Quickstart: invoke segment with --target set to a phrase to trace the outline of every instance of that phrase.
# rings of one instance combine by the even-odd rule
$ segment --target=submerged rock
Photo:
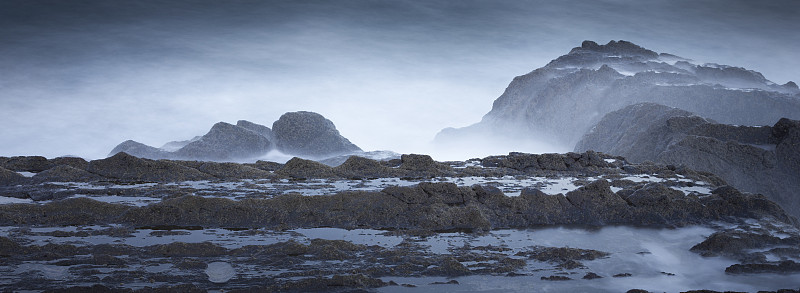
[[[236,271],[229,263],[225,262],[213,262],[208,264],[208,266],[205,270],[206,275],[208,276],[208,280],[213,283],[226,283],[236,275]]]

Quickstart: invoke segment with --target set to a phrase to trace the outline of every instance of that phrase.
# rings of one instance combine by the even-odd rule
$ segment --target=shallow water
[[[456,278],[458,285],[429,285],[433,282],[445,282],[451,279],[440,277],[418,277],[388,276],[381,279],[402,284],[414,284],[416,288],[393,286],[379,288],[380,292],[425,292],[433,290],[445,292],[623,292],[633,288],[637,288],[660,292],[676,292],[694,289],[753,291],[800,287],[800,274],[782,275],[771,274],[729,275],[723,271],[735,261],[720,257],[703,257],[688,250],[717,230],[700,226],[671,229],[655,229],[614,226],[592,229],[569,227],[557,227],[517,230],[497,230],[481,235],[461,233],[441,233],[428,236],[402,236],[385,231],[366,229],[347,230],[335,228],[296,229],[287,231],[256,230],[232,231],[221,229],[189,230],[172,230],[170,235],[156,236],[163,231],[144,229],[135,230],[132,237],[93,236],[83,237],[55,237],[41,234],[57,231],[69,232],[103,230],[117,226],[89,226],[84,227],[52,227],[17,230],[13,227],[0,227],[0,235],[31,240],[29,244],[68,243],[76,245],[119,244],[142,246],[180,242],[194,243],[208,241],[230,249],[251,245],[265,245],[292,240],[307,244],[313,239],[342,240],[370,246],[376,245],[391,249],[406,240],[420,245],[420,249],[436,254],[450,254],[457,250],[470,249],[477,253],[485,252],[481,247],[494,247],[491,253],[502,253],[511,258],[527,259],[527,266],[514,272],[524,276],[476,275]],[[541,262],[514,254],[527,251],[535,247],[564,247],[599,250],[610,253],[608,257],[582,262],[586,268],[567,270],[557,269],[553,263]],[[59,267],[47,262],[36,261],[0,268],[3,273],[11,275],[33,274],[52,281],[70,280],[71,276],[68,267]],[[214,269],[211,274],[221,279],[254,278],[272,277],[286,271],[278,267],[266,269],[245,264],[237,264],[235,258],[224,257],[206,260],[210,263],[222,261],[230,264],[234,272],[232,277],[227,266],[222,266],[223,275]],[[141,270],[151,273],[180,275],[185,273],[169,264],[161,263],[155,260],[121,270]],[[547,281],[540,278],[561,274],[574,279],[567,281]],[[580,279],[589,271],[604,277],[594,280]],[[630,277],[613,278],[612,275],[630,273]],[[6,283],[14,279],[0,278],[0,282]]]

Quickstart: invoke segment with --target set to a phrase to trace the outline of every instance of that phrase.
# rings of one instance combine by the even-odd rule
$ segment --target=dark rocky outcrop
[[[357,156],[351,156],[343,163],[333,168],[333,170],[339,177],[354,179],[366,179],[373,178],[392,177],[399,173],[377,161]]]
[[[78,157],[59,157],[48,160],[52,166],[67,165],[80,169],[85,169],[88,167],[88,163],[85,159]]]
[[[169,182],[195,180],[210,180],[215,178],[210,175],[188,167],[172,162],[164,160],[154,160],[139,158],[122,152],[105,159],[90,161],[86,171],[108,178],[125,181]]]
[[[682,165],[695,170],[714,173],[737,188],[745,191],[764,194],[782,205],[795,216],[800,217],[800,199],[796,196],[800,186],[800,129],[800,121],[782,118],[773,126],[736,126],[721,124],[696,116],[689,112],[661,105],[647,103],[633,105],[607,114],[576,146],[575,151],[593,150],[625,157],[632,162],[654,161],[665,164]]]
[[[0,157],[0,167],[13,171],[20,172],[30,172],[37,173],[48,169],[54,165],[44,157],[40,156],[17,156],[15,157]]]
[[[97,181],[103,179],[102,177],[84,170],[68,165],[60,165],[55,167],[54,167],[36,174],[31,178],[32,182],[40,183],[49,182],[84,182]]]
[[[274,173],[298,179],[325,178],[333,177],[335,173],[331,167],[315,161],[303,159],[295,157],[290,160],[280,169]]]
[[[403,176],[408,177],[431,177],[452,175],[454,172],[452,168],[448,165],[434,161],[429,155],[409,154],[403,154],[399,161],[399,169],[403,172]]]
[[[209,174],[220,179],[226,180],[245,179],[266,179],[275,177],[271,172],[240,164],[232,163],[206,162],[202,162],[199,166],[195,167],[198,171]]]
[[[0,186],[9,185],[14,185],[26,183],[29,179],[24,176],[19,174],[19,173],[0,167]]]
[[[436,138],[437,143],[453,146],[468,145],[488,141],[502,141],[514,146],[516,151],[526,151],[520,148],[533,141],[559,147],[571,147],[606,114],[635,103],[652,102],[679,108],[722,123],[744,125],[768,125],[783,117],[800,120],[800,90],[793,87],[774,84],[759,73],[742,68],[715,64],[692,64],[693,61],[668,54],[660,54],[625,41],[612,41],[604,45],[586,40],[580,47],[573,48],[568,54],[558,57],[545,66],[513,79],[502,95],[495,100],[491,110],[476,124],[458,129],[449,128],[441,131]]]
[[[322,158],[361,151],[361,149],[339,134],[333,123],[321,115],[313,112],[300,111],[286,113],[273,123],[272,130],[277,143],[278,149],[286,153],[317,158]]]

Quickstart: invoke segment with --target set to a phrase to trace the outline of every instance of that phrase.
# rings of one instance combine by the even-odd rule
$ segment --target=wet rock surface
[[[140,159],[123,153],[83,165],[79,162],[54,164],[30,177],[5,169],[9,177],[23,180],[3,186],[0,195],[12,201],[0,205],[0,270],[10,277],[0,279],[1,288],[96,290],[181,290],[352,291],[391,287],[464,286],[469,277],[528,278],[550,283],[592,282],[626,272],[601,270],[612,258],[625,256],[615,249],[593,249],[570,246],[532,244],[535,238],[513,240],[516,235],[532,228],[571,225],[593,229],[615,225],[657,228],[712,227],[707,239],[699,239],[691,251],[705,257],[724,257],[737,261],[718,270],[732,275],[753,274],[794,274],[800,257],[800,237],[795,220],[763,196],[739,192],[714,175],[666,165],[629,163],[623,158],[594,152],[540,155],[517,153],[458,162],[437,162],[424,155],[404,155],[399,159],[382,162],[354,156],[335,168],[297,157],[286,164],[263,162],[247,164]],[[325,231],[349,235],[355,230],[368,238],[331,239]],[[666,278],[669,268],[658,268],[649,273]],[[416,283],[401,278],[419,278]]]

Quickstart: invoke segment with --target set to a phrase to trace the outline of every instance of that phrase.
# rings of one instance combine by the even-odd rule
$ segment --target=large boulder
[[[589,131],[576,146],[575,151],[593,150],[625,157],[631,162],[651,161],[678,166],[682,165],[694,170],[713,173],[740,190],[763,194],[780,204],[794,216],[800,216],[800,200],[797,196],[800,185],[800,127],[800,121],[782,118],[773,126],[744,126],[720,124],[680,109],[649,103],[632,105],[608,114]]]
[[[268,151],[272,149],[272,142],[266,137],[260,134],[242,127],[223,122],[219,122],[213,126],[209,132],[196,141],[190,143],[173,153],[176,157],[182,159],[221,161],[247,160],[264,156]]]
[[[172,162],[164,160],[154,160],[139,158],[123,152],[105,159],[90,161],[86,171],[108,178],[125,181],[167,182],[191,181],[202,180],[213,180],[215,177],[192,168],[188,167]]]
[[[272,129],[277,145],[278,149],[286,153],[314,158],[322,158],[329,157],[361,151],[361,149],[342,136],[331,121],[319,114],[311,112],[300,111],[286,113],[273,123]]]

